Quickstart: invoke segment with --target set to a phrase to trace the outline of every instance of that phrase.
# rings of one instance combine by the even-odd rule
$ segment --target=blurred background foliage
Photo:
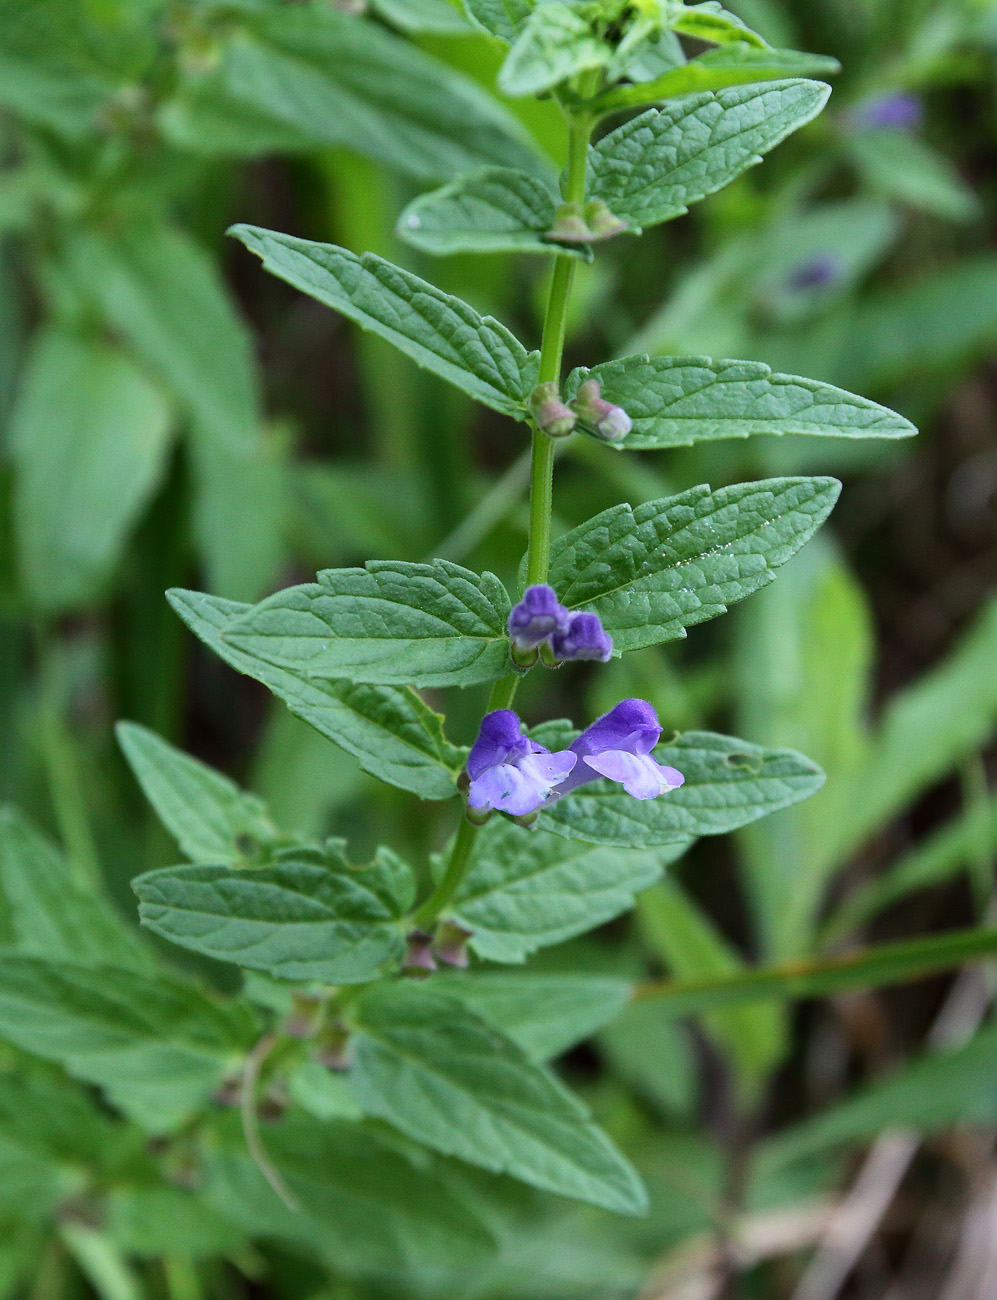
[[[448,557],[513,580],[525,541],[526,446],[521,433],[269,276],[222,234],[237,219],[378,253],[426,274],[426,261],[394,236],[396,215],[414,195],[475,165],[502,163],[553,174],[563,160],[564,130],[554,102],[503,104],[492,91],[501,52],[444,0],[288,3],[258,0],[0,0],[0,797],[62,843],[66,889],[101,876],[126,917],[135,915],[128,879],[175,857],[113,745],[115,719],[140,721],[264,795],[279,823],[305,835],[347,835],[358,860],[380,839],[418,861],[449,831],[448,815],[374,782],[355,763],[193,642],[162,597],[175,584],[247,601],[320,568],[378,558]],[[732,617],[593,673],[577,668],[524,685],[524,715],[596,714],[627,693],[649,698],[667,727],[718,726],[760,743],[797,746],[828,770],[823,792],[724,841],[702,840],[628,920],[543,959],[570,970],[697,979],[970,924],[993,915],[997,798],[991,793],[997,701],[997,370],[996,4],[986,0],[733,0],[728,5],[775,45],[833,55],[842,63],[828,111],[733,185],[637,244],[622,237],[580,272],[567,361],[582,365],[641,350],[757,359],[883,400],[920,425],[913,442],[757,439],[618,458],[576,438],[558,461],[556,525],[567,528],[610,504],[770,474],[832,471],[846,484],[830,529]],[[984,1300],[997,1294],[997,1052],[987,971],[880,991],[723,1007],[689,1021],[655,998],[637,1002],[562,1065],[650,1182],[655,1208],[645,1222],[618,1221],[460,1169],[400,1183],[399,1195],[484,1202],[501,1247],[461,1256],[441,1231],[437,1254],[407,1242],[404,1278],[349,1233],[334,1195],[319,1189],[309,1225],[276,1223],[246,1167],[230,1156],[229,1204],[185,1200],[183,1167],[145,1177],[156,1151],[53,1069],[10,1047],[0,1059],[0,1295],[204,1298],[267,1295],[336,1300],[386,1296],[697,1299],[720,1296],[738,1269],[745,1297]],[[537,341],[547,260],[489,256],[436,262],[433,279]],[[474,689],[448,699],[451,737],[469,742],[485,698]],[[81,1188],[101,1190],[97,1222],[74,1201]]]

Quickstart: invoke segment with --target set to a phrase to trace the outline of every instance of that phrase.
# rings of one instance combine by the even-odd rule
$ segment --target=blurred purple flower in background
[[[560,796],[601,775],[622,785],[627,793],[638,799],[650,799],[684,784],[684,776],[674,768],[657,763],[651,754],[659,739],[662,729],[652,706],[641,699],[626,699],[594,722],[571,744],[571,751],[580,760],[555,792]]]
[[[860,129],[875,130],[915,131],[922,125],[924,114],[924,104],[919,96],[910,91],[894,91],[871,96],[861,101],[852,108],[849,114],[850,123]]]
[[[787,283],[793,290],[804,290],[826,287],[840,278],[844,269],[840,257],[829,251],[815,254],[793,267],[788,276]]]
[[[572,612],[567,614],[565,623],[552,634],[550,642],[554,657],[560,660],[591,659],[607,662],[611,656],[613,645],[612,639],[605,631],[597,614],[583,612]]]
[[[485,715],[467,762],[469,808],[484,811],[495,809],[516,816],[524,816],[536,810],[578,763],[576,754],[567,750],[552,753],[523,735],[521,723],[515,712],[504,708]]]

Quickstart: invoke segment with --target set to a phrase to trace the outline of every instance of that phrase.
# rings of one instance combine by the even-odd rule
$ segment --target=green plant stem
[[[527,556],[527,584],[531,585],[546,582],[549,565],[553,472],[555,441],[534,425],[532,440],[529,534]],[[555,258],[543,329],[538,376],[538,382],[559,384],[576,258],[559,253]],[[567,203],[584,201],[588,144],[593,122],[587,115],[578,115],[570,120],[568,168],[564,194]]]
[[[416,928],[427,929],[433,924],[455,895],[465,874],[475,842],[478,828],[464,817],[458,828],[448,864],[443,876],[434,889],[414,915],[413,920]]]

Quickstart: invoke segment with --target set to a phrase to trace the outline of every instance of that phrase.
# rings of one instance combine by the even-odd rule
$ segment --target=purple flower
[[[512,710],[498,710],[485,715],[467,762],[468,788],[468,804],[470,808],[484,811],[496,809],[514,816],[524,816],[534,811],[549,797],[555,786],[569,774],[578,761],[576,754],[567,750],[552,753],[523,735],[519,718]]]
[[[638,799],[650,799],[684,784],[684,776],[674,768],[657,763],[651,753],[658,742],[662,729],[652,705],[638,699],[626,699],[589,726],[570,747],[579,760],[567,779],[560,784],[556,793],[562,795],[599,776],[603,776],[621,784],[627,793]]]
[[[917,130],[923,122],[924,108],[921,98],[912,92],[898,91],[885,93],[869,97],[854,107],[850,115],[853,123],[861,129],[908,131]]]
[[[569,612],[563,625],[552,634],[550,641],[554,657],[560,660],[583,659],[593,659],[607,662],[611,656],[613,645],[612,639],[605,631],[598,615],[593,613]]]
[[[822,252],[816,254],[792,269],[788,278],[789,287],[796,290],[802,290],[822,288],[831,284],[840,277],[843,269],[839,258],[831,252]]]
[[[515,649],[523,653],[533,650],[566,623],[569,616],[567,610],[559,603],[555,592],[549,585],[541,584],[527,587],[521,600],[513,607],[508,620],[508,631]]]

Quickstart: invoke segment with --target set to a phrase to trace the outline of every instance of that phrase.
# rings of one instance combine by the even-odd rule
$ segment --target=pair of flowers
[[[548,646],[553,658],[558,661],[579,660],[595,660],[606,662],[611,656],[613,645],[611,637],[606,633],[597,614],[570,610],[560,604],[553,588],[544,583],[527,587],[521,600],[513,607],[508,620],[508,629],[515,659],[524,663],[535,660],[537,650],[544,645]]]

